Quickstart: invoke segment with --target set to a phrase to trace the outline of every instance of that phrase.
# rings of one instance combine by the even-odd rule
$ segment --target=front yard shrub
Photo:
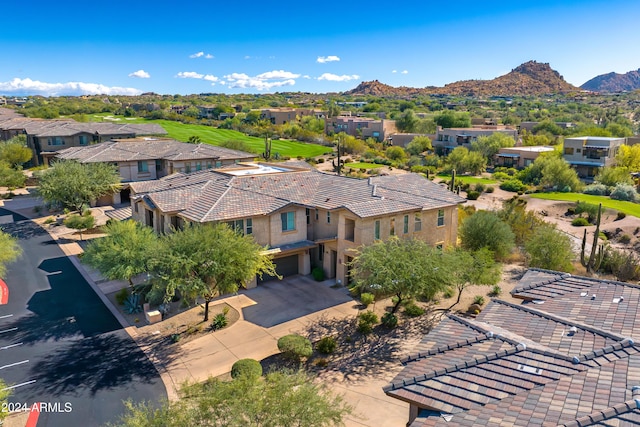
[[[598,212],[598,205],[586,202],[576,201],[575,213],[579,215],[586,212],[588,219],[589,223],[594,222]]]
[[[493,286],[488,296],[495,297],[499,296],[502,292],[501,287],[497,284]]]
[[[312,344],[308,339],[300,335],[294,334],[290,334],[280,338],[277,343],[278,349],[282,352],[284,356],[290,359],[299,361],[302,358],[309,358],[313,352]]]
[[[474,297],[474,304],[480,305],[480,306],[484,305],[485,301],[484,297],[480,295],[478,295]]]
[[[319,281],[323,281],[325,277],[324,271],[323,268],[319,267],[314,267],[316,268],[313,268],[311,273],[314,280]]]
[[[583,191],[584,194],[595,195],[605,196],[609,194],[609,187],[603,184],[597,183],[586,186]]]
[[[616,222],[617,220],[621,220],[625,218],[626,217],[626,213],[624,212],[620,212],[620,210],[617,214],[616,218]]]
[[[118,305],[124,305],[126,301],[129,296],[129,292],[127,288],[123,288],[115,294],[115,298]]]
[[[486,193],[493,193],[495,190],[496,189],[492,186],[487,186],[487,188],[485,190]]]
[[[392,329],[396,327],[398,323],[398,319],[396,315],[392,313],[388,312],[383,315],[381,319],[381,323],[386,327],[390,329]]]
[[[214,317],[211,323],[211,328],[214,330],[218,330],[223,328],[227,326],[228,324],[228,320],[225,314],[223,313],[219,313],[214,316]]]
[[[507,173],[498,171],[492,174],[492,178],[499,181],[506,181],[511,179],[511,175],[510,177]]]
[[[416,304],[415,303],[411,303],[406,306],[404,310],[404,313],[410,317],[418,317],[424,314],[425,310]]]
[[[241,377],[256,379],[262,376],[263,372],[263,369],[261,365],[257,360],[248,358],[246,359],[241,359],[235,362],[232,366],[231,373],[231,377],[234,379]]]
[[[124,305],[124,309],[127,314],[133,314],[141,312],[142,308],[140,302],[140,294],[133,294],[126,298]]]
[[[481,193],[477,191],[471,190],[467,192],[467,199],[470,200],[477,200],[479,197]]]
[[[610,194],[611,199],[627,201],[632,201],[632,202],[636,201],[638,194],[633,186],[628,184],[618,184]]]
[[[619,242],[625,244],[626,244],[630,243],[631,239],[631,236],[627,235],[629,234],[624,234],[619,238]]]
[[[590,225],[588,219],[581,217],[579,217],[572,220],[571,225],[576,226],[586,226]]]
[[[361,318],[358,323],[357,330],[359,332],[364,335],[367,335],[373,332],[373,325],[367,322],[363,322]]]
[[[366,307],[367,307],[375,301],[375,297],[373,294],[369,293],[362,293],[360,296],[360,300],[362,304]]]
[[[337,347],[337,343],[335,338],[328,336],[324,337],[317,342],[316,347],[317,351],[323,354],[330,354],[335,351]]]
[[[379,322],[378,316],[372,311],[367,311],[365,312],[360,314],[360,320],[373,325]]]
[[[517,179],[510,179],[506,181],[505,181],[500,184],[500,188],[505,191],[520,193],[518,192],[524,192],[527,188],[527,186],[521,181]]]
[[[484,192],[486,188],[486,186],[485,185],[481,183],[477,183],[474,188],[474,190],[480,193]]]
[[[185,331],[186,334],[189,335],[194,335],[202,331],[204,325],[196,323],[194,324],[192,324],[188,325],[186,330]]]
[[[637,256],[630,252],[622,250],[618,250],[607,246],[605,250],[604,257],[601,266],[601,271],[613,274],[617,280],[624,281],[629,281],[638,280],[640,277],[640,261]]]

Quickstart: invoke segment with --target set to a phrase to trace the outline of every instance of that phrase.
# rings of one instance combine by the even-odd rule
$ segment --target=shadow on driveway
[[[319,283],[310,278],[303,276],[294,276],[283,279],[266,282],[253,289],[241,292],[257,303],[242,309],[245,320],[260,326],[267,328],[322,310],[354,300],[346,294],[344,289],[334,289],[324,284]]]

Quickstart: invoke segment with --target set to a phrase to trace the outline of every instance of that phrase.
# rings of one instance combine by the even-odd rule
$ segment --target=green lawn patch
[[[492,179],[474,176],[465,176],[467,175],[458,176],[457,174],[456,179],[457,181],[458,179],[464,183],[473,184],[481,183],[482,184],[489,185],[498,183],[498,181]],[[447,181],[451,181],[451,175],[439,174],[438,173],[437,177],[443,180]]]
[[[529,195],[529,197],[550,200],[574,202],[581,201],[596,204],[602,203],[603,207],[616,210],[636,217],[640,217],[640,204],[626,201],[613,200],[606,196],[589,195],[581,193],[562,193],[553,192],[549,193],[534,193]]]
[[[373,163],[359,162],[354,162],[350,163],[343,164],[345,165],[343,166],[355,169],[373,169],[382,167],[385,165]]]
[[[248,136],[240,132],[233,130],[215,128],[210,126],[193,124],[186,124],[169,120],[150,120],[139,118],[128,118],[121,116],[111,116],[107,114],[90,115],[92,120],[104,119],[106,115],[121,120],[103,120],[106,122],[111,122],[120,124],[133,123],[153,123],[162,126],[168,133],[168,137],[172,138],[179,141],[185,142],[192,136],[198,136],[204,144],[219,145],[223,142],[229,140],[239,140],[244,142],[257,154],[264,152],[264,138]],[[313,157],[332,152],[332,147],[328,147],[316,144],[287,140],[272,140],[272,155],[277,153],[281,156],[285,156],[293,158],[300,156],[304,158]]]

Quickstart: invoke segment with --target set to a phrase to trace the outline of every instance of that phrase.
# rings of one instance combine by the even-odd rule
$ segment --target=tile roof
[[[168,133],[159,124],[139,124],[125,123],[119,124],[113,123],[91,122],[83,123],[68,119],[61,119],[47,120],[43,119],[27,118],[20,116],[4,115],[0,115],[0,129],[12,129],[23,130],[27,133],[38,137],[71,136],[84,133],[103,135],[116,135],[120,136],[125,135],[163,135]]]
[[[293,204],[329,210],[345,208],[360,217],[370,217],[398,212],[447,207],[465,202],[462,198],[416,174],[375,178],[362,180],[326,174],[313,170],[303,170],[259,175],[229,176],[222,170],[208,170],[185,175],[177,174],[152,182],[131,183],[132,190],[139,194],[145,193],[156,201],[162,198],[180,203],[181,215],[191,221],[206,222],[269,214],[288,205]],[[215,186],[205,189],[209,180],[214,180],[224,187]]]
[[[528,270],[513,293],[537,301],[518,305],[495,299],[473,320],[450,315],[431,331],[416,348],[416,353],[403,359],[404,368],[384,390],[388,395],[411,403],[421,409],[411,426],[560,425],[574,426],[597,425],[639,425],[640,420],[640,348],[634,341],[640,339],[635,319],[639,318],[640,287],[625,283],[606,281],[541,270]]]
[[[218,160],[250,160],[254,158],[253,154],[205,144],[194,144],[184,143],[170,139],[116,139],[116,140],[80,147],[72,147],[58,151],[56,157],[63,159],[73,159],[84,163],[95,162],[108,162],[164,159],[176,161],[183,160],[213,159]]]

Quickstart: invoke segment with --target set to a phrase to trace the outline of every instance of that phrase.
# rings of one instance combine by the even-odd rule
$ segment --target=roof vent
[[[591,299],[591,300],[595,300],[596,298],[596,294],[592,294]]]
[[[573,326],[569,329],[568,337],[569,336],[574,336],[577,332],[578,331],[577,327]]]
[[[519,364],[517,368],[518,370],[532,374],[539,375],[541,375],[543,371],[542,369],[533,367],[531,366]]]
[[[624,301],[624,297],[622,296],[618,297],[614,297],[612,301],[614,303],[619,303],[623,301]]]

